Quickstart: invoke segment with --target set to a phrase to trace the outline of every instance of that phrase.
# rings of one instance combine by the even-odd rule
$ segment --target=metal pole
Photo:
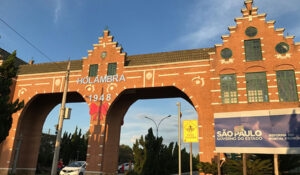
[[[192,175],[193,168],[192,163],[192,142],[190,142],[190,175]]]
[[[163,120],[165,120],[167,118],[171,117],[171,115],[169,115],[165,117],[160,120],[158,124],[157,125],[156,121],[151,118],[147,116],[144,117],[148,119],[150,120],[155,124],[156,128],[156,138],[158,138],[158,129]]]
[[[220,157],[220,153],[217,153],[217,165],[218,175],[221,175],[221,166]]]
[[[243,158],[242,156],[243,164],[243,175],[247,175],[247,154],[245,153],[242,154]]]
[[[181,104],[179,101],[176,105],[178,106],[178,175],[181,175]]]
[[[158,129],[163,120],[167,119],[168,118],[172,116],[170,115],[169,115],[165,117],[160,120],[157,126],[157,139],[158,137]]]
[[[67,70],[65,78],[64,88],[62,100],[59,117],[58,126],[57,135],[56,139],[55,148],[52,165],[51,174],[52,175],[56,175],[57,173],[57,165],[59,157],[60,146],[61,140],[61,136],[63,124],[63,122],[65,111],[65,106],[67,94],[68,88],[69,79],[70,65],[70,60],[68,63]]]
[[[158,138],[158,128],[157,124],[152,118],[145,116],[145,118],[150,120],[155,124],[156,128],[156,138]]]
[[[274,154],[274,173],[275,175],[279,175],[278,166],[278,154]]]

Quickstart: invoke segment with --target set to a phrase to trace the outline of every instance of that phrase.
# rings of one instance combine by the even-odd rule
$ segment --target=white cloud
[[[55,0],[54,16],[54,23],[57,23],[61,14],[62,9],[62,5],[61,0]]]
[[[258,1],[254,4],[259,8],[259,13],[266,13],[267,15],[267,20],[274,20],[276,21],[275,26],[275,28],[285,28],[285,35],[292,35],[296,36],[295,41],[298,42],[300,41],[300,23],[298,22],[300,18],[299,8],[300,6],[300,2],[299,0],[279,1],[275,3],[273,0],[265,0],[263,1]]]
[[[183,46],[186,48],[193,48],[212,47],[216,44],[222,43],[221,36],[224,35],[229,34],[228,29],[229,26],[234,26],[237,24],[233,21],[237,17],[242,17],[241,10],[244,6],[244,1],[233,1],[227,0],[223,1],[217,0],[212,0],[210,1],[199,1],[198,4],[194,5],[188,10],[189,12],[188,19],[186,19],[185,27],[185,31],[186,35],[182,36],[175,41],[173,45]],[[286,15],[286,16],[293,15],[295,20],[299,19],[300,15],[296,12],[299,10],[300,2],[299,0],[283,1],[274,2],[274,0],[266,0],[262,1],[254,1],[254,7],[258,7],[258,13],[267,13],[270,20],[279,19],[284,21],[288,20],[279,17]],[[289,30],[289,31],[293,32],[292,35],[299,35],[299,30],[293,29],[294,28],[299,28],[300,24],[293,24],[297,26],[295,26]],[[279,26],[282,27],[289,27],[287,26]]]
[[[300,2],[299,0],[279,1],[269,0],[265,0],[263,1],[254,1],[254,6],[259,8],[258,9],[259,13],[263,13],[272,14],[272,17],[270,18],[276,18],[286,14],[289,14],[300,11],[299,10]]]
[[[189,14],[185,24],[184,24],[186,32],[185,31],[186,35],[180,37],[176,40],[177,45],[183,45],[189,48],[208,47],[212,47],[217,43],[221,42],[221,36],[228,33],[227,26],[235,25],[233,16],[238,17],[240,14],[240,9],[243,8],[243,4],[239,1],[225,1],[213,0],[211,1],[200,1],[189,10]]]

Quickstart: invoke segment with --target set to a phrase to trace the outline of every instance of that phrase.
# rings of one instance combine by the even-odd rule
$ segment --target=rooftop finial
[[[253,0],[245,0],[245,5],[248,11],[251,12],[252,10]]]

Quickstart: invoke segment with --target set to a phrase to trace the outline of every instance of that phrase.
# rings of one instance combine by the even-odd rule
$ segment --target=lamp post
[[[168,118],[172,116],[170,115],[169,115],[165,117],[160,120],[158,124],[157,125],[156,121],[151,118],[147,116],[145,116],[145,118],[150,120],[155,124],[156,128],[156,138],[158,138],[158,131],[159,127],[163,120],[167,119]]]
[[[178,175],[181,175],[181,115],[182,117],[181,110],[181,104],[180,102],[176,102],[178,103],[176,104],[178,108]]]

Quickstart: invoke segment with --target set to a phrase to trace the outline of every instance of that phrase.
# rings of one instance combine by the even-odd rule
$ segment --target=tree
[[[12,125],[13,120],[12,118],[12,114],[23,108],[24,104],[24,101],[19,102],[19,99],[16,99],[16,100],[12,102],[11,91],[11,87],[13,84],[13,78],[15,78],[17,74],[18,68],[19,67],[15,66],[16,52],[14,51],[3,63],[0,67],[0,143],[1,143],[5,140],[9,133],[9,131]]]
[[[174,160],[173,157],[174,144],[175,143],[171,142],[168,147],[164,145],[163,146],[159,154],[160,155],[159,159],[160,163],[159,165],[160,165],[159,169],[161,170],[160,173],[166,175],[164,174],[169,174],[177,171],[179,169],[176,167],[174,168],[175,161],[179,159]]]
[[[271,161],[268,159],[263,160],[261,159],[253,159],[255,160],[248,159],[246,163],[247,167],[247,174],[250,175],[259,175],[272,174],[273,170],[273,166]],[[229,174],[235,175],[239,175],[242,174],[243,170],[243,164],[241,160],[229,160],[231,159],[225,161],[227,162],[224,164],[224,168],[223,170]]]
[[[141,138],[135,142],[133,146],[134,158],[134,172],[130,172],[129,174],[132,175],[136,174],[141,175],[165,175],[174,174],[178,172],[178,145],[172,142],[167,146],[163,144],[162,145],[163,139],[162,137],[155,137],[153,134],[152,128],[149,128],[147,136],[146,134],[145,139],[142,135]],[[189,169],[189,153],[187,153],[185,149],[181,149],[182,159],[182,170],[188,173]],[[196,169],[196,163],[194,165],[193,169]],[[196,162],[196,158],[193,158],[193,161]]]
[[[86,160],[86,158],[88,139],[85,137],[86,136],[81,134],[81,130],[80,128],[78,132],[78,128],[77,125],[73,134],[65,132],[63,135],[61,144],[60,153],[60,158],[62,158],[65,163],[68,163],[75,160]]]
[[[152,128],[148,129],[148,133],[145,137],[145,140],[142,135],[140,139],[135,141],[137,142],[133,145],[134,159],[135,164],[134,168],[134,172],[137,174],[146,175],[158,175],[163,174],[160,172],[165,170],[161,169],[161,165],[160,158],[163,155],[160,155],[162,146],[162,138],[156,138],[153,134]]]
[[[42,133],[41,140],[41,141],[38,158],[37,173],[41,173],[45,172],[50,171],[54,153],[54,150],[56,138],[55,135],[53,135]]]
[[[217,164],[215,163],[204,162],[200,162],[198,166],[200,172],[201,172],[205,174],[211,174],[216,175],[217,173]]]
[[[146,155],[146,150],[144,149],[145,145],[145,142],[143,137],[141,136],[139,140],[137,139],[134,145],[133,144],[134,160],[134,172],[136,172],[136,174],[142,174],[144,164],[147,154]]]
[[[300,163],[300,155],[293,155],[290,154],[286,155],[280,155],[279,158],[279,171],[283,173],[283,172],[287,172],[292,170],[298,168]]]
[[[133,150],[127,145],[122,144],[121,146],[120,144],[119,151],[119,163],[121,163],[132,162],[133,160]]]
[[[87,147],[88,141],[87,136],[89,132],[88,132],[84,135],[81,134],[81,130],[80,128],[78,132],[78,128],[76,125],[76,128],[73,134],[66,132],[64,132],[61,142],[60,154],[60,158],[62,158],[64,163],[67,164],[72,161],[77,160],[86,160]],[[41,168],[40,171],[50,171],[53,159],[55,143],[56,139],[56,135],[44,134],[42,134],[41,143],[39,152],[38,163],[38,168]]]

